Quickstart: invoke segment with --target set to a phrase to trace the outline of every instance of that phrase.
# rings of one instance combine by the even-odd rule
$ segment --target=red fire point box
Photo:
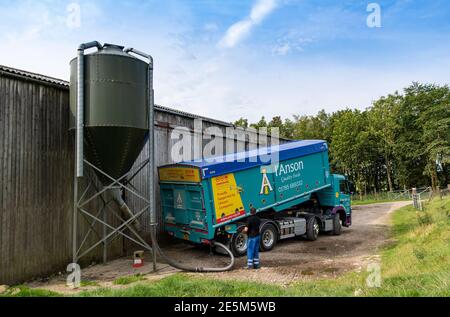
[[[139,268],[144,266],[144,251],[138,251],[134,252],[134,260],[133,267],[135,268]]]

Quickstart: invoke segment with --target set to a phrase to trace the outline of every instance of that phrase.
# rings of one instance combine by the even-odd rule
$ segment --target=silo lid
[[[103,49],[107,49],[111,48],[116,49],[123,51],[123,49],[126,47],[114,44],[106,43],[103,45]]]
[[[117,45],[113,44],[105,43],[102,48],[102,49],[97,52],[93,53],[93,55],[101,54],[114,55],[119,55],[128,57],[132,57],[130,56],[122,50],[124,50],[124,46]]]

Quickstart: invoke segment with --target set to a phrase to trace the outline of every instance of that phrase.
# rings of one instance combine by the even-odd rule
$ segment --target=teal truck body
[[[253,207],[262,220],[261,231],[261,250],[270,251],[279,240],[303,235],[308,240],[317,240],[319,232],[331,232],[337,235],[341,233],[342,226],[350,227],[352,216],[349,185],[344,176],[330,173],[327,142],[318,140],[297,141],[261,150],[255,150],[202,161],[187,162],[159,167],[159,179],[165,231],[174,237],[198,244],[211,244],[212,240],[228,244],[235,255],[245,255],[248,240],[242,229]]]

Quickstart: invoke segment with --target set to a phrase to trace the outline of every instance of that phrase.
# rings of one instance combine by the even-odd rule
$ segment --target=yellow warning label
[[[192,168],[169,167],[171,168],[161,168],[159,171],[159,177],[160,181],[171,182],[194,182],[198,183],[201,182],[200,173],[199,169]]]
[[[212,188],[213,192],[217,223],[223,223],[238,217],[245,215],[244,207],[235,178],[233,174],[226,174],[228,175],[219,176],[212,179]]]

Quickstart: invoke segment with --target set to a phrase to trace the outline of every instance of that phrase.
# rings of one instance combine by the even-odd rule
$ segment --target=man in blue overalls
[[[256,214],[256,209],[252,207],[251,212],[251,216],[247,220],[247,225],[243,232],[247,233],[248,239],[247,255],[248,259],[247,266],[248,269],[259,269],[260,267],[259,251],[260,243],[260,230],[261,222],[260,218]]]

